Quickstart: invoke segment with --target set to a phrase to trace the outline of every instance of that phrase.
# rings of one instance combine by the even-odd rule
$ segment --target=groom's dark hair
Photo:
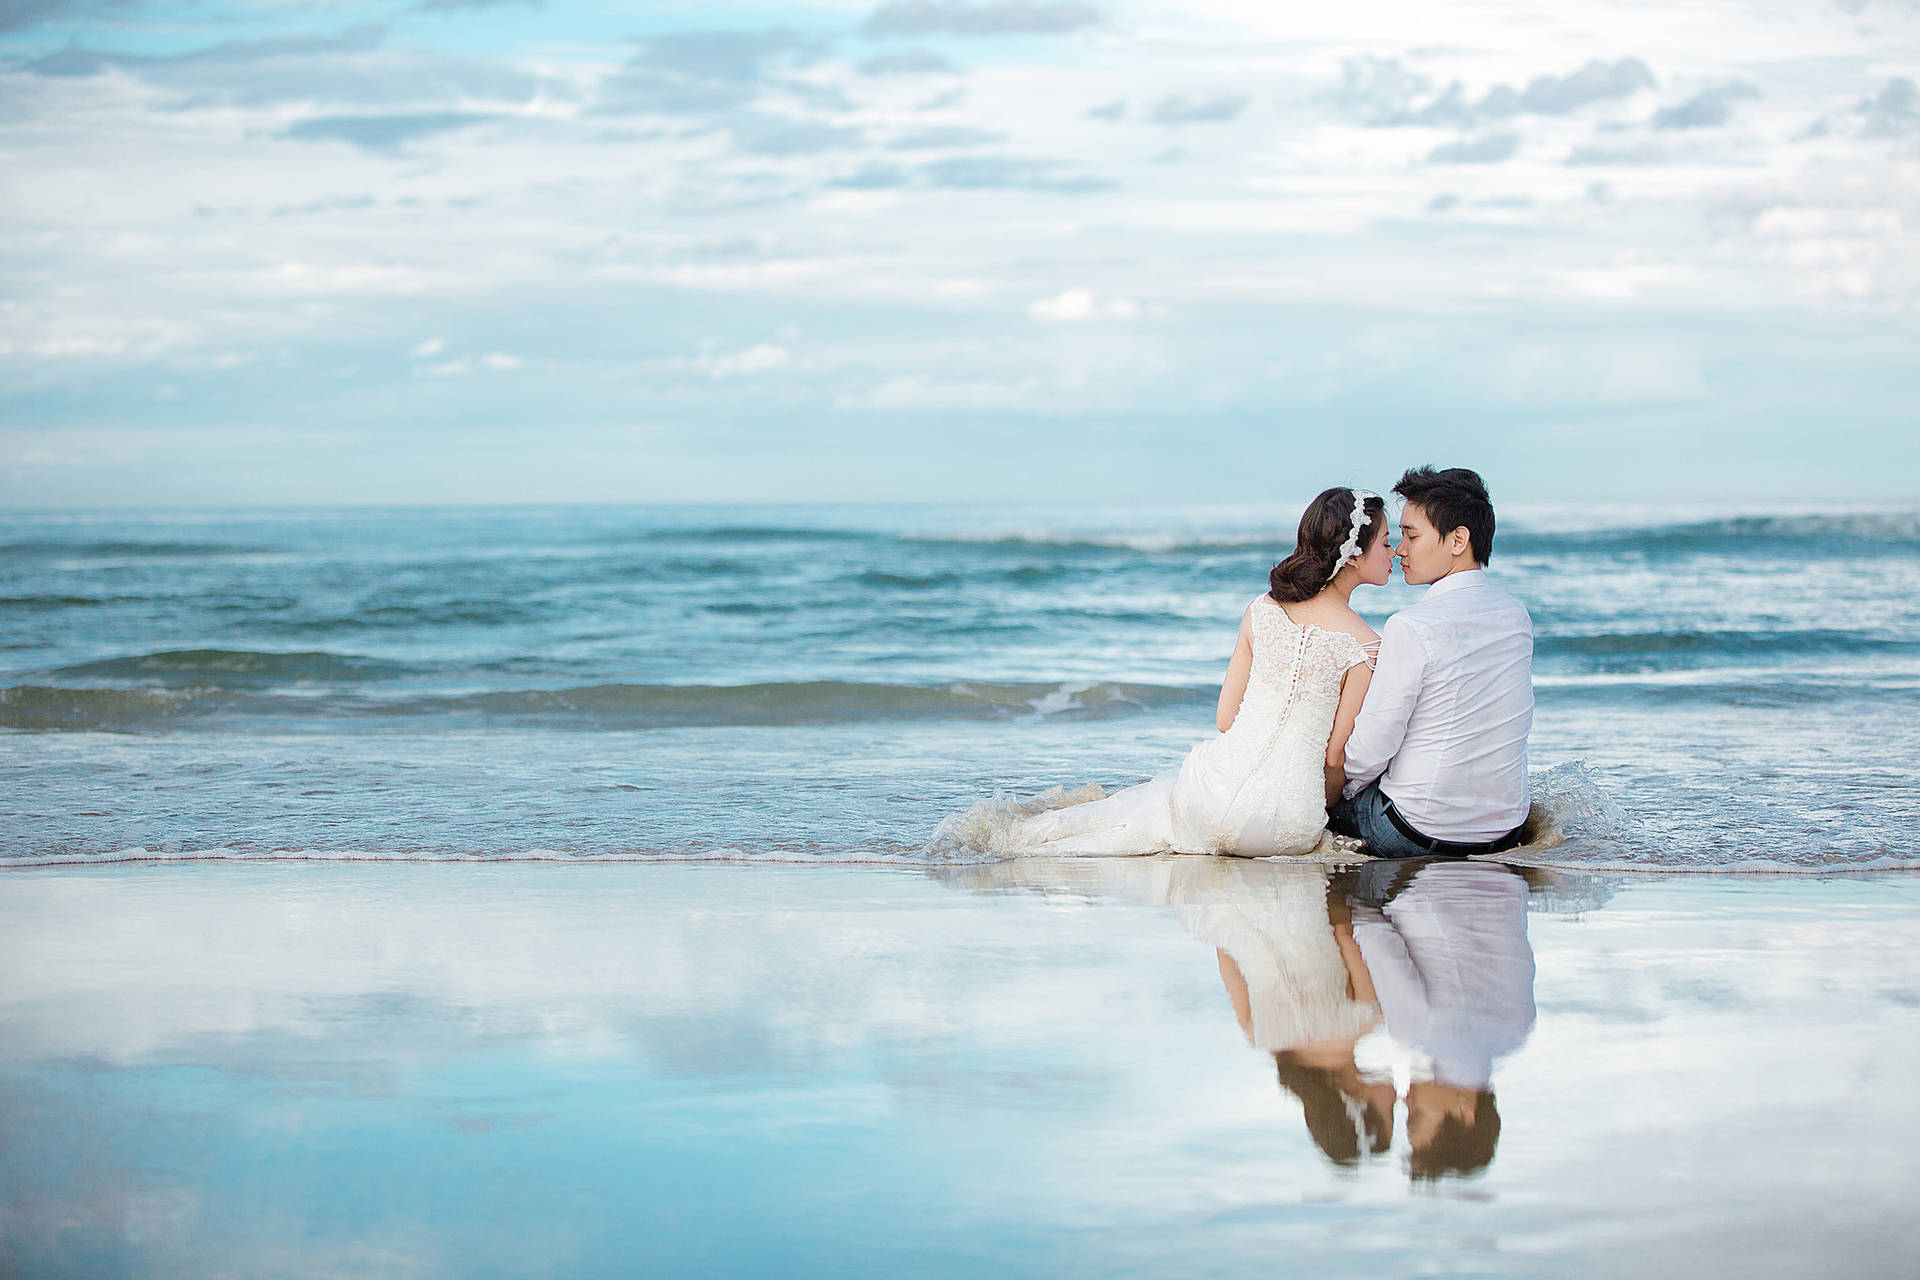
[[[1430,465],[1407,470],[1392,490],[1407,502],[1418,506],[1442,537],[1461,527],[1467,529],[1474,561],[1483,566],[1489,562],[1495,530],[1494,510],[1484,482],[1476,472],[1463,468],[1436,470]]]
[[[1485,1169],[1494,1159],[1501,1128],[1501,1122],[1492,1090],[1478,1092],[1473,1120],[1465,1123],[1450,1113],[1443,1118],[1436,1133],[1425,1146],[1410,1155],[1410,1174],[1414,1181],[1436,1181],[1445,1176],[1471,1176]]]

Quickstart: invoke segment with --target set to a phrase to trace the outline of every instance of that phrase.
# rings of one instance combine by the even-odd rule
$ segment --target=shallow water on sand
[[[1517,936],[1495,937],[1501,992],[1472,1006],[1502,1022],[1487,1088],[1500,1122],[1489,1162],[1471,1173],[1413,1178],[1412,1089],[1434,1069],[1403,1032],[1442,1045],[1444,1026],[1375,1028],[1352,1051],[1387,1102],[1385,1145],[1350,1158],[1279,1075],[1274,1050],[1312,1021],[1260,976],[1263,945],[1311,980],[1299,939],[1259,925],[1327,901],[1324,869],[1205,858],[1054,865],[1036,861],[938,871],[768,866],[240,866],[51,868],[10,874],[0,904],[0,1270],[8,1274],[486,1274],[1397,1275],[1906,1276],[1920,1243],[1908,1196],[1920,1118],[1907,1070],[1920,1044],[1920,882],[1905,878],[1535,877]],[[1232,953],[1251,993],[1244,1032],[1224,957]]]
[[[1262,509],[1121,511],[978,508],[705,508],[8,516],[0,524],[0,856],[6,865],[132,857],[731,858],[918,861],[939,819],[997,791],[1025,797],[1055,785],[1123,785],[1167,768],[1212,727],[1212,701],[1240,613],[1288,542],[1297,504]],[[1920,864],[1913,805],[1920,737],[1920,517],[1900,511],[1734,513],[1517,507],[1503,512],[1492,572],[1532,609],[1537,631],[1535,769],[1580,838],[1529,857],[1574,866],[1818,871]],[[1398,585],[1355,597],[1375,623],[1416,596]]]

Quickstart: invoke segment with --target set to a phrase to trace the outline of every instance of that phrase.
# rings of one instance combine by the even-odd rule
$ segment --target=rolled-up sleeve
[[[1404,740],[1422,684],[1427,658],[1425,647],[1415,627],[1396,614],[1384,626],[1375,670],[1346,747],[1346,795],[1351,795],[1382,775]]]

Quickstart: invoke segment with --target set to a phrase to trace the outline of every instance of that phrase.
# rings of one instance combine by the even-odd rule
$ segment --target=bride
[[[1378,637],[1349,605],[1355,587],[1388,583],[1391,557],[1383,499],[1365,490],[1332,487],[1315,498],[1301,517],[1294,551],[1271,570],[1269,591],[1246,606],[1218,701],[1218,735],[1196,746],[1177,770],[1098,800],[1020,817],[995,847],[1005,853],[1134,855],[1170,852],[1258,856],[1306,854],[1322,840],[1328,807],[1344,782],[1344,749],[1370,679]]]

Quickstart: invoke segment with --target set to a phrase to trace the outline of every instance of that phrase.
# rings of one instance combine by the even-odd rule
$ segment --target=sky
[[[578,1],[0,0],[0,508],[702,501],[1252,502],[1355,481],[1382,489],[1409,463],[1476,466],[1500,499],[1912,503],[1920,494],[1920,8],[1917,0],[1359,0],[1331,6],[1236,0],[886,0],[626,6]]]

